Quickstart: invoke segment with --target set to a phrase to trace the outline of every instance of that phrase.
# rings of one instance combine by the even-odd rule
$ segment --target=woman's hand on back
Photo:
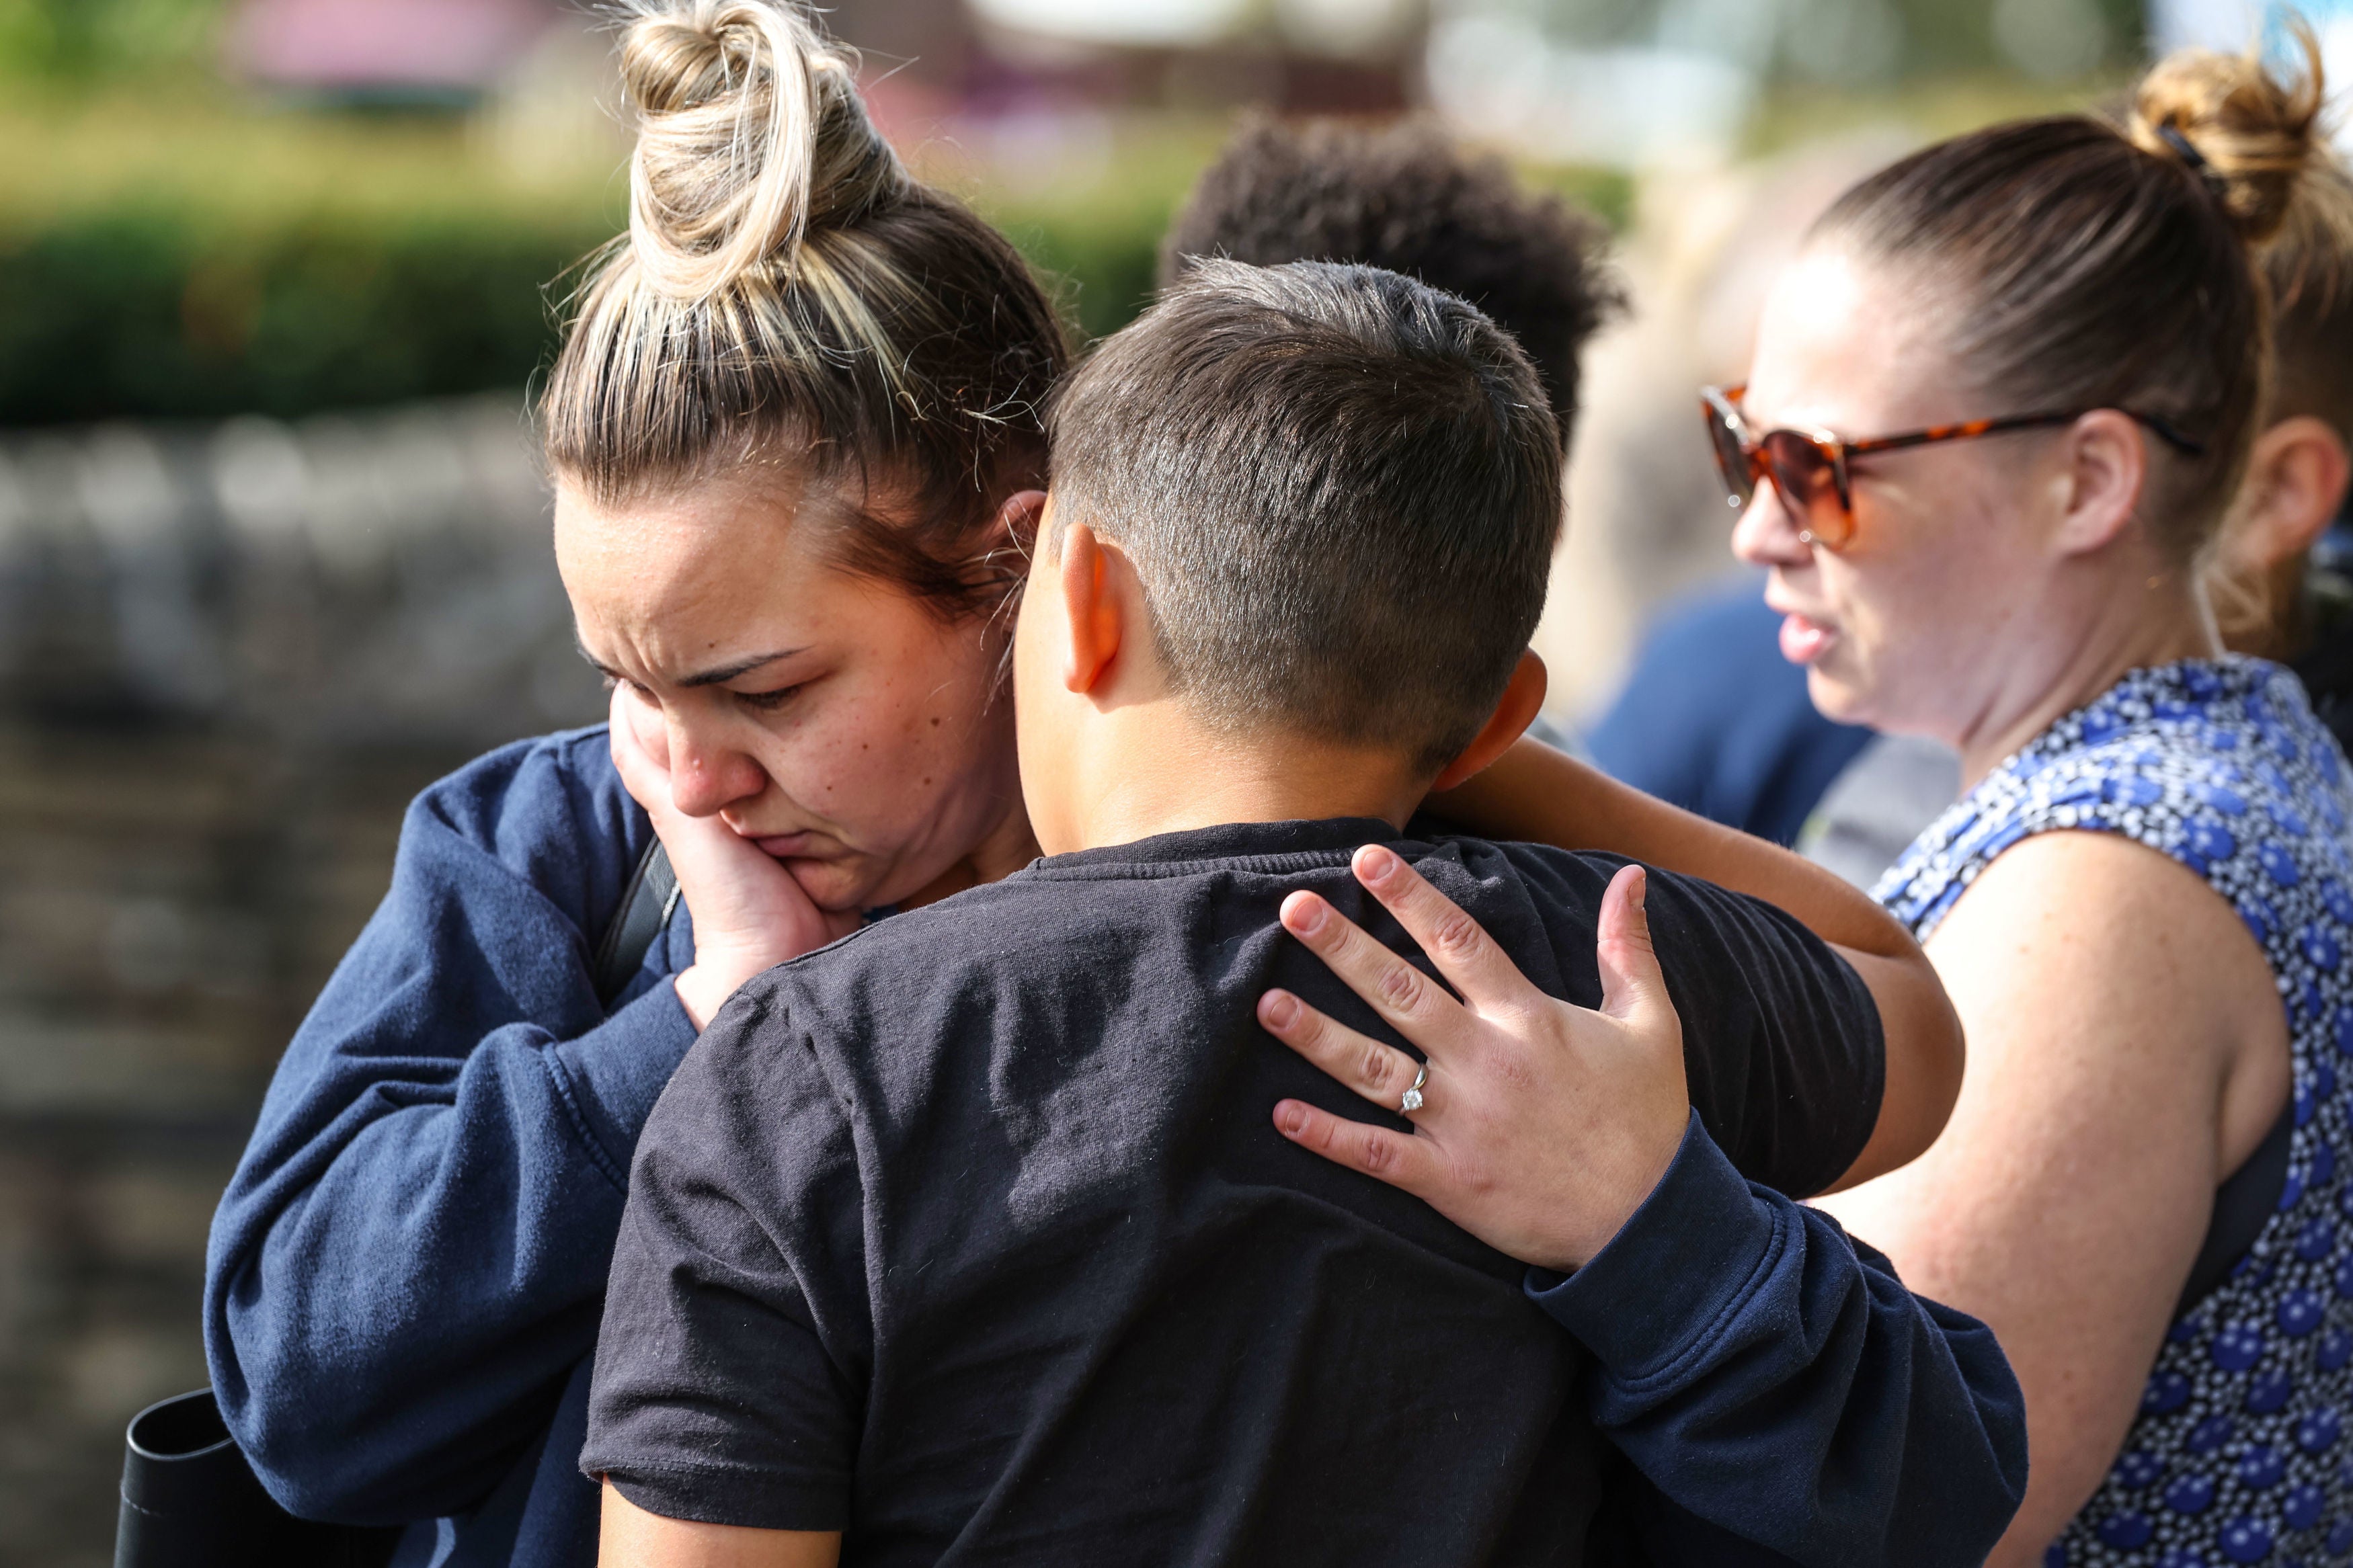
[[[1312,893],[1295,893],[1283,904],[1282,924],[1430,1059],[1413,1135],[1340,1118],[1295,1100],[1280,1102],[1273,1116],[1282,1134],[1328,1158],[1405,1189],[1498,1250],[1529,1264],[1561,1270],[1583,1265],[1630,1219],[1672,1163],[1690,1120],[1680,1025],[1650,941],[1641,868],[1621,868],[1604,895],[1597,937],[1604,1000],[1599,1012],[1577,1007],[1539,991],[1472,919],[1389,850],[1366,846],[1354,858],[1356,877],[1399,921],[1464,1000],[1458,1001]],[[1284,990],[1262,997],[1258,1016],[1270,1032],[1366,1100],[1394,1110],[1417,1075],[1412,1058],[1335,1022]]]
[[[691,816],[675,807],[658,716],[624,686],[612,694],[610,732],[614,763],[628,793],[647,811],[669,857],[694,922],[695,962],[673,979],[680,1001],[699,1030],[727,998],[755,973],[843,936],[859,925],[859,915],[819,909],[784,865],[728,827],[718,816]]]

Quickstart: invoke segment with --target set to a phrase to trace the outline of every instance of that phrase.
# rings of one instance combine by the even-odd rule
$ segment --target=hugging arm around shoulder
[[[1626,857],[1652,869],[1697,879],[1771,904],[1848,958],[1873,997],[1883,1025],[1873,1124],[1849,1168],[1815,1185],[1793,1186],[1778,1173],[1751,1166],[1745,1151],[1728,1142],[1725,1148],[1743,1174],[1801,1197],[1823,1187],[1852,1185],[1895,1168],[1925,1152],[1941,1131],[1960,1091],[1964,1057],[1962,1030],[1933,968],[1905,929],[1860,890],[1786,849],[1669,805],[1531,739],[1523,739],[1490,769],[1427,805],[1439,816],[1470,825],[1491,838],[1524,840]]]
[[[588,966],[593,934],[612,911],[643,835],[593,731],[507,747],[431,788],[410,808],[386,900],[331,980],[280,1064],[256,1130],[214,1221],[203,1324],[213,1379],[230,1427],[272,1494],[301,1514],[373,1523],[427,1519],[472,1508],[546,1428],[565,1380],[590,1350],[637,1129],[694,1034],[668,984],[659,984],[605,1015]]]
[[[1601,1363],[1588,1396],[1595,1423],[1657,1491],[1620,1490],[1611,1501],[1652,1568],[1733,1568],[1736,1564],[1891,1563],[1933,1568],[1975,1568],[2000,1538],[2024,1495],[2027,1460],[2023,1397],[1990,1331],[1971,1318],[1911,1294],[1882,1256],[1851,1240],[1833,1220],[1737,1176],[1694,1120],[1683,1150],[1645,1207],[1594,1261],[1565,1279],[1531,1279],[1531,1294]]]
[[[1752,1173],[1802,1194],[1828,1185],[1869,1136],[1875,1119],[1879,1016],[1862,983],[1841,958],[1778,908],[1701,882],[1656,875],[1650,900],[1653,937],[1683,1028],[1694,1123],[1661,1187],[1603,1252],[1567,1279],[1531,1279],[1536,1300],[1600,1360],[1589,1399],[1596,1423],[1660,1493],[1620,1499],[1657,1568],[1782,1561],[1816,1564],[1882,1562],[1962,1568],[1980,1563],[2019,1507],[2027,1476],[2024,1409],[2016,1381],[1990,1331],[1973,1319],[1913,1295],[1883,1258]]]

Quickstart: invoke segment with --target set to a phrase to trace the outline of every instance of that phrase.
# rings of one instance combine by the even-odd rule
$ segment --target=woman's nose
[[[708,816],[761,792],[767,775],[748,754],[700,731],[700,726],[673,720],[667,725],[670,786],[673,806],[689,816]]]
[[[1770,484],[1760,484],[1736,521],[1731,539],[1732,552],[1742,561],[1758,566],[1791,566],[1803,564],[1810,559],[1811,546],[1782,502],[1778,489]]]

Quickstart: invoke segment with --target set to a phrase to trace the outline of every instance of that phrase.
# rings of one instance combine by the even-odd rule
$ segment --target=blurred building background
[[[385,886],[401,805],[420,784],[491,743],[598,717],[601,693],[572,648],[526,405],[575,262],[620,226],[623,191],[607,38],[587,9],[555,0],[0,0],[0,1564],[107,1562],[122,1423],[142,1404],[205,1381],[195,1314],[206,1226],[285,1038]],[[1856,174],[1920,140],[2005,114],[2090,102],[2128,79],[2153,40],[2241,43],[2276,21],[2242,0],[839,0],[833,23],[865,51],[875,110],[913,161],[973,200],[1051,275],[1084,332],[1113,330],[1145,300],[1159,229],[1240,108],[1375,115],[1428,110],[1600,211],[1619,230],[1637,310],[1596,346],[1546,648],[1564,722],[1604,695],[1648,607],[1725,567],[1724,519],[1692,413],[1694,384],[1737,374],[1767,277],[1815,211]],[[2353,80],[2353,24],[2321,23]]]

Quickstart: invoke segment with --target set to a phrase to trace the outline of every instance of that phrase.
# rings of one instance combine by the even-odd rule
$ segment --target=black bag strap
[[[641,967],[651,945],[668,925],[681,896],[678,881],[660,839],[652,837],[631,875],[619,907],[599,941],[593,963],[598,996],[608,1009]]]

